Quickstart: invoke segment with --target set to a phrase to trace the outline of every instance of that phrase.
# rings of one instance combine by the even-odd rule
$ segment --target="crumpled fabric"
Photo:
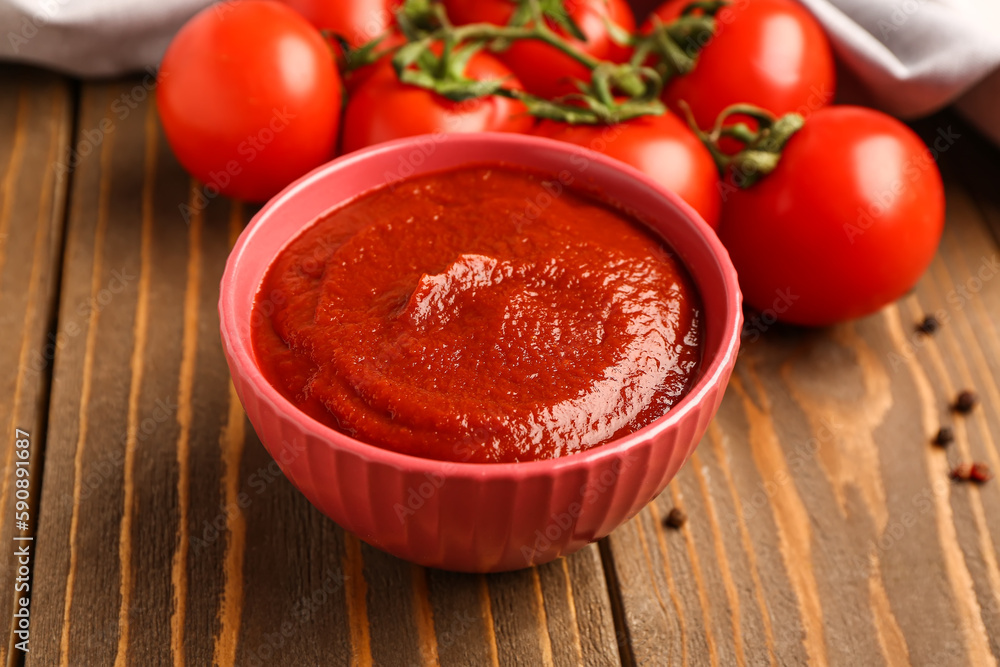
[[[212,4],[211,0],[0,0],[0,60],[22,61],[83,77],[109,77],[157,65],[172,37],[188,19],[201,9]]]
[[[1000,0],[801,0],[824,25],[839,60],[863,85],[875,106],[903,118],[913,118],[926,115],[954,103],[963,114],[1000,145]]]
[[[953,103],[974,123],[1000,144],[1000,0],[801,0],[826,27],[840,62],[862,83],[874,104],[902,118],[920,117]],[[172,35],[197,11],[212,3],[208,0],[0,0],[0,59],[23,61],[85,77],[106,77],[157,65]]]

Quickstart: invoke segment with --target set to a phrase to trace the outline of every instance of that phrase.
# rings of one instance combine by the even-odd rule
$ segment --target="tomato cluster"
[[[626,0],[313,0],[248,0],[214,5],[194,17],[175,37],[161,64],[157,100],[164,129],[179,161],[197,178],[224,194],[255,201],[268,199],[298,177],[337,155],[385,141],[428,133],[490,131],[531,133],[584,146],[632,165],[687,201],[718,233],[734,260],[747,304],[764,312],[781,296],[780,320],[807,325],[824,325],[868,314],[906,293],[929,265],[943,231],[944,197],[940,176],[923,143],[902,123],[871,109],[833,105],[835,74],[833,53],[822,27],[797,0],[668,0],[638,28]]]

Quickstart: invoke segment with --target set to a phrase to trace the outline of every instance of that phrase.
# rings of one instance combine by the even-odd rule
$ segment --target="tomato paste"
[[[637,430],[662,416],[685,394],[701,359],[700,299],[682,265],[654,234],[619,210],[570,185],[568,172],[556,177],[502,165],[467,167],[418,177],[367,193],[313,223],[280,252],[263,281],[254,306],[253,347],[262,372],[286,397],[314,418],[365,443],[420,457],[466,462],[519,462],[557,457],[585,450]]]

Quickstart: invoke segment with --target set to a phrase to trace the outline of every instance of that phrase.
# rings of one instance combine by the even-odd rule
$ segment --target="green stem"
[[[600,65],[602,61],[574,48],[567,42],[543,24],[527,27],[498,26],[486,23],[469,24],[453,29],[441,29],[429,35],[431,39],[439,40],[450,34],[458,41],[473,40],[491,42],[501,40],[513,41],[527,39],[540,41],[557,49],[588,69],[592,70]]]
[[[658,60],[665,83],[674,77],[688,74],[695,66],[701,49],[715,34],[717,26],[715,15],[722,9],[731,4],[730,0],[706,0],[689,3],[685,8],[680,17],[669,23],[663,23],[654,15],[652,20],[653,28],[649,34],[637,36],[635,40],[635,51],[630,62],[634,65],[644,64],[651,56]]]
[[[541,118],[572,124],[585,124],[592,125],[605,124],[609,125],[621,123],[639,117],[653,115],[661,115],[666,112],[665,106],[658,100],[639,101],[631,100],[611,106],[605,105],[590,97],[591,103],[580,106],[571,102],[589,99],[581,95],[567,97],[562,101],[540,98],[521,91],[502,88],[494,92],[494,94],[519,101],[525,105],[531,115]]]
[[[788,142],[805,124],[804,118],[795,112],[779,117],[761,108],[746,104],[737,104],[726,108],[720,113],[713,128],[707,132],[698,127],[689,106],[683,100],[680,105],[692,130],[707,147],[722,175],[732,174],[737,187],[747,189],[775,170],[779,163],[783,152]],[[724,137],[733,138],[743,142],[743,149],[732,155],[726,153],[720,148],[719,141]],[[757,131],[752,129],[744,123],[726,124],[731,116],[749,116],[758,123]]]
[[[510,24],[505,26],[483,23],[451,26],[441,4],[432,0],[408,0],[398,13],[400,25],[409,42],[396,50],[393,64],[401,81],[429,89],[456,101],[491,95],[500,95],[521,101],[533,115],[574,123],[614,123],[645,115],[661,115],[666,109],[658,99],[662,89],[662,78],[659,72],[639,64],[620,64],[603,61],[577,48],[561,31],[578,40],[583,37],[579,27],[568,17],[544,8],[541,0],[522,0]],[[580,86],[583,93],[566,96],[558,100],[547,100],[504,88],[501,81],[485,86],[469,79],[464,74],[465,66],[475,49],[485,45],[497,50],[513,42],[524,39],[539,41],[566,55],[590,72],[589,82]],[[558,27],[550,28],[549,19]],[[434,47],[441,43],[440,52]]]

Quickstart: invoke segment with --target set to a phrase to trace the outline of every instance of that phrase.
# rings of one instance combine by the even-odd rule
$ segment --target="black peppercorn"
[[[955,438],[952,427],[944,426],[939,429],[933,440],[933,444],[943,447],[952,443]]]
[[[964,390],[958,394],[951,408],[956,412],[964,414],[971,412],[978,402],[978,398],[976,394],[969,390]]]
[[[940,328],[940,322],[934,315],[928,315],[919,323],[915,327],[917,332],[927,335],[932,335]]]
[[[678,529],[684,525],[687,520],[687,516],[683,510],[676,508],[671,509],[663,523],[669,528]]]

